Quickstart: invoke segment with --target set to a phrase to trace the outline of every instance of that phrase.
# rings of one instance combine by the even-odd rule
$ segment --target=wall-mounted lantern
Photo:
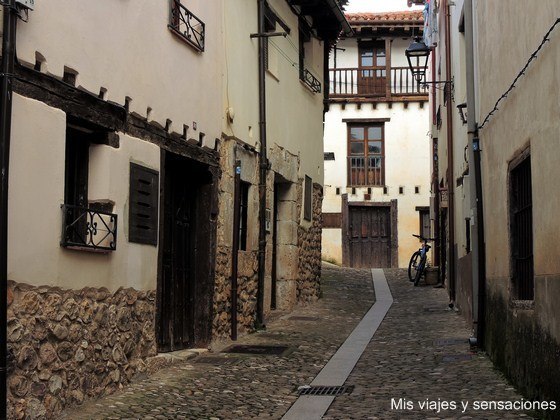
[[[416,37],[409,47],[405,50],[405,54],[407,58],[410,70],[413,76],[418,83],[421,83],[425,76],[426,71],[429,57],[431,51],[426,45],[419,37]]]
[[[467,103],[463,102],[465,103],[458,104],[457,106],[462,123],[465,124],[467,123],[467,114],[466,116]]]

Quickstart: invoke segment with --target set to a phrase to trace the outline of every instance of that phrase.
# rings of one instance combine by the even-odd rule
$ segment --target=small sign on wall
[[[266,210],[265,208],[265,229],[267,233],[270,233],[271,231],[271,210],[267,208]]]

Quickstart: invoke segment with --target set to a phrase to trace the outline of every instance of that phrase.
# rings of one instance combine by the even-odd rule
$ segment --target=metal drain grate
[[[280,345],[233,345],[223,350],[223,353],[249,354],[258,355],[273,355],[280,356],[284,355],[290,350],[290,346]]]
[[[355,386],[303,386],[298,389],[298,394],[301,395],[327,396],[338,396],[344,394],[350,394],[353,390]]]

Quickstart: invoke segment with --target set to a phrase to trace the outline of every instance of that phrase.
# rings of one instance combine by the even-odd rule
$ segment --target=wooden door
[[[384,45],[367,43],[360,45],[359,50],[358,88],[359,94],[374,95],[379,95],[384,96],[386,92],[386,54]]]
[[[391,255],[391,220],[390,207],[356,206],[350,206],[349,211],[349,252],[350,266],[356,268],[387,268],[392,266]]]
[[[194,343],[194,310],[195,306],[194,297],[195,276],[194,269],[194,243],[196,231],[196,225],[194,221],[196,201],[196,191],[185,169],[187,165],[184,161],[178,159],[166,158],[163,212],[163,245],[160,308],[159,346],[162,350],[171,351],[191,347]]]

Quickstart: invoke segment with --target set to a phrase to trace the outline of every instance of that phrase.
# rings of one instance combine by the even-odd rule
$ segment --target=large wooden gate
[[[342,246],[346,248],[343,257],[344,265],[356,268],[383,268],[394,267],[398,265],[396,249],[396,218],[394,214],[397,206],[389,205],[351,205],[347,207],[346,228],[345,242]]]

